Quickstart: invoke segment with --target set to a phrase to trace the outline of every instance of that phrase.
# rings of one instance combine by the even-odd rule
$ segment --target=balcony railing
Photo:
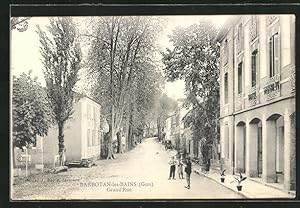
[[[295,91],[296,76],[295,66],[291,68],[290,71],[290,82],[291,92],[294,93]]]
[[[237,95],[236,97],[236,101],[235,104],[236,102],[235,109],[237,111],[244,109],[243,108],[243,97],[242,93],[241,93]]]
[[[263,87],[264,92],[264,96],[265,94],[267,100],[270,100],[280,96],[280,74],[276,74],[275,76],[269,78],[266,83],[264,89]]]
[[[248,100],[249,106],[253,106],[259,103],[259,98],[258,100],[259,92],[257,91],[257,87],[255,86],[253,86],[250,91],[248,95]]]

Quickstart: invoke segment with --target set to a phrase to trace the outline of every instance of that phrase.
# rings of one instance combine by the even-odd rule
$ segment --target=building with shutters
[[[224,168],[233,173],[243,172],[249,177],[265,183],[273,183],[285,190],[295,190],[296,184],[296,159],[295,154],[296,150],[295,121],[295,16],[291,15],[244,15],[242,16],[233,16],[228,19],[218,34],[217,39],[220,43],[220,107],[221,156]]]
[[[64,136],[66,152],[65,153],[67,161],[79,161],[83,159],[91,159],[95,160],[100,158],[101,146],[103,142],[104,133],[108,131],[108,126],[106,122],[104,123],[105,119],[101,119],[101,106],[96,102],[86,96],[78,95],[79,99],[75,102],[73,108],[74,112],[71,118],[66,122],[64,130]],[[42,163],[50,167],[54,165],[54,161],[58,154],[58,128],[54,126],[55,127],[50,128],[47,135],[42,139],[38,137],[34,148],[37,153],[41,156],[41,152],[43,151],[43,161],[37,161],[37,163]],[[36,156],[32,153],[32,157]]]

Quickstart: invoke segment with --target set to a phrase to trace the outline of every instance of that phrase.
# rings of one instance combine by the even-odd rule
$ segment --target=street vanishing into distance
[[[162,144],[158,143],[156,138],[146,138],[132,150],[123,154],[117,154],[115,160],[100,160],[96,162],[96,166],[89,168],[70,168],[69,171],[53,174],[46,174],[36,177],[30,177],[25,181],[19,181],[14,187],[14,196],[20,200],[29,199],[98,199],[194,199],[233,198],[241,198],[240,195],[209,179],[193,172],[191,175],[191,189],[185,189],[186,179],[179,179],[176,171],[175,180],[168,180],[169,174],[169,166],[168,162],[170,156]]]

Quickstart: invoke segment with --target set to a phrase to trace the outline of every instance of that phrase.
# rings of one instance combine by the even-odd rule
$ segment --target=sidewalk
[[[247,178],[244,182],[242,182],[243,188],[242,186],[242,191],[237,191],[236,184],[236,182],[230,183],[234,180],[233,175],[228,174],[224,173],[226,174],[225,178],[225,182],[223,184],[220,180],[220,173],[215,170],[210,170],[209,172],[205,173],[201,172],[200,169],[199,165],[195,164],[193,164],[193,170],[195,173],[211,179],[231,190],[246,198],[262,199],[271,198],[294,198],[296,194],[292,193],[288,193],[287,191],[280,190],[277,188],[272,187],[268,184],[264,184],[259,182],[259,181]]]

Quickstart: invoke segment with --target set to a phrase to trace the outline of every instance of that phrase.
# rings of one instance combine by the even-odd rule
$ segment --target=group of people
[[[189,157],[185,157],[187,158],[185,160],[180,157],[173,156],[169,162],[170,167],[169,180],[171,179],[171,178],[175,180],[175,175],[176,167],[177,165],[177,171],[179,178],[180,179],[184,179],[183,174],[183,168],[184,166],[184,171],[186,176],[187,186],[185,186],[185,188],[190,189],[190,176],[192,171],[191,170],[191,162]]]

